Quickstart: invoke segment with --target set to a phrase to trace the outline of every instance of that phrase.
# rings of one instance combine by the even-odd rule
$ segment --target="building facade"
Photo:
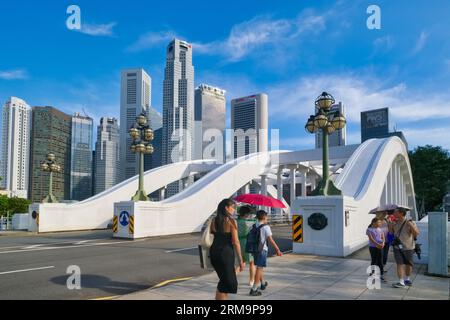
[[[120,169],[121,181],[128,179],[138,174],[139,170],[138,154],[131,153],[130,148],[132,141],[131,137],[129,135],[129,130],[135,122],[138,115],[142,112],[147,112],[151,104],[151,78],[144,70],[139,68],[137,69],[131,69],[123,70],[121,74],[121,94],[120,117],[120,125],[121,129],[120,134]]]
[[[116,118],[108,118],[102,117],[99,125],[97,128],[97,136],[95,156],[95,194],[97,194],[116,185],[119,181],[120,175],[120,152],[119,143],[120,135],[118,122]]]
[[[30,106],[23,100],[12,96],[4,105],[2,113],[2,144],[0,174],[1,179],[0,186],[10,192],[12,197],[28,198],[29,171],[29,160],[31,120],[32,116]]]
[[[93,132],[93,119],[86,116],[82,116],[77,112],[72,118],[71,149],[71,175],[70,188],[71,200],[81,201],[93,196],[92,183],[93,174],[92,170]]]
[[[162,163],[167,164],[190,160],[193,158],[194,110],[194,68],[192,62],[192,45],[177,39],[175,39],[167,46],[165,74],[163,86],[163,124],[162,147]],[[167,195],[170,196],[179,192],[188,182],[179,181],[168,186]]]
[[[152,107],[149,108],[148,116],[151,129],[154,131],[154,140],[151,142],[154,148],[154,152],[152,154],[148,154],[144,155],[144,170],[146,171],[162,166],[162,124],[163,122],[162,115],[158,112]]]
[[[263,93],[231,100],[231,128],[233,132],[231,145],[233,158],[238,158],[252,153],[268,151],[268,95]]]
[[[329,136],[329,146],[331,147],[344,146],[346,145],[346,126],[342,129],[336,130],[335,132],[330,135]],[[315,145],[316,149],[318,149],[322,148],[323,142],[323,137],[322,130],[318,130],[315,135]],[[330,112],[339,112],[340,114],[345,116],[345,108],[342,102],[338,102],[340,103],[333,105],[331,109],[330,108]]]
[[[215,87],[203,84],[201,84],[195,91],[195,120],[194,149],[195,159],[201,159],[205,158],[212,159],[216,159],[220,163],[224,163],[225,145],[225,133],[226,111],[226,105],[225,90]],[[210,152],[210,148],[206,149],[208,145],[212,143],[211,140],[216,147],[214,152]],[[218,146],[218,142],[220,142],[221,149],[217,150]],[[220,137],[220,141],[215,140]]]
[[[32,112],[31,146],[30,157],[30,172],[29,197],[32,202],[41,202],[48,194],[49,172],[42,172],[40,166],[42,162],[46,160],[46,156],[49,152],[55,154],[56,162],[62,167],[62,173],[53,173],[53,194],[60,200],[70,200],[71,146],[72,117],[50,106],[44,107],[33,107]]]

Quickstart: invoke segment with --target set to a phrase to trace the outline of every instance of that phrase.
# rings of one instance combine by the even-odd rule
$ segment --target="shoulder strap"
[[[400,236],[405,225],[407,221],[408,220],[405,220],[402,225],[397,234],[397,237],[401,237]]]

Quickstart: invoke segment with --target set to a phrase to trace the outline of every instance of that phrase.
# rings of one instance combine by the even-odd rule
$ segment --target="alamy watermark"
[[[366,24],[368,29],[371,30],[377,30],[381,29],[381,8],[377,5],[369,5],[367,9],[367,14],[371,14],[370,15],[367,19]]]
[[[81,290],[81,270],[79,266],[75,265],[72,265],[67,267],[66,273],[70,275],[69,276],[66,282],[66,285],[69,290]]]
[[[378,266],[372,265],[367,268],[367,275],[369,276],[366,283],[367,283],[367,288],[370,290],[380,290],[381,288],[381,271],[379,267]]]

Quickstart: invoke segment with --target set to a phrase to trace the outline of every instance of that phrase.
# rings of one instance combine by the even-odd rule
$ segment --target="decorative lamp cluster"
[[[150,142],[154,139],[154,134],[153,130],[149,127],[147,118],[145,114],[141,113],[136,119],[136,122],[131,129],[130,127],[129,133],[133,141],[133,142],[130,148],[131,152],[133,153],[152,154],[154,151],[154,149]]]
[[[45,172],[54,172],[58,173],[62,171],[62,169],[60,165],[56,164],[55,159],[55,155],[50,153],[51,154],[47,154],[47,158],[45,162],[41,163],[41,170]]]
[[[317,113],[310,116],[305,126],[306,131],[312,134],[316,132],[321,129],[327,134],[331,134],[337,130],[342,129],[346,126],[346,119],[343,115],[338,112],[330,112],[331,107],[335,104],[335,100],[332,95],[325,92],[323,92],[316,100],[315,102]]]

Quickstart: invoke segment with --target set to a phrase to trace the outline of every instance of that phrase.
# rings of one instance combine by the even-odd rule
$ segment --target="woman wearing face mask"
[[[230,199],[224,199],[218,204],[217,215],[213,220],[211,224],[211,231],[214,235],[214,239],[210,251],[211,262],[219,278],[216,294],[216,300],[226,300],[229,294],[236,294],[238,285],[234,264],[235,258],[235,251],[238,257],[240,266],[240,271],[243,271],[245,264],[242,257],[238,233],[237,224],[233,217],[236,209],[236,205],[234,201]]]

